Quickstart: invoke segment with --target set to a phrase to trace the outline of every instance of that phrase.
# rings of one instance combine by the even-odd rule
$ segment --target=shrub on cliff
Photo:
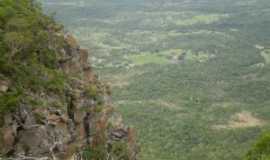
[[[63,93],[66,80],[63,74],[58,68],[57,50],[63,46],[63,36],[58,36],[54,33],[62,29],[53,20],[53,19],[43,14],[39,6],[33,0],[22,0],[18,1],[10,0],[2,0],[0,3],[0,74],[1,74],[11,80],[13,84],[9,90],[5,93],[0,95],[1,102],[0,113],[11,109],[10,104],[11,102],[20,101],[20,95],[12,93],[18,90],[25,92],[52,92]]]

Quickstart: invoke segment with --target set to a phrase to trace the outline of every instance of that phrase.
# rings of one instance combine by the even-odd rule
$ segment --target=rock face
[[[46,159],[51,160],[87,159],[85,155],[90,152],[90,160],[114,160],[120,159],[123,160],[137,160],[137,146],[135,142],[133,130],[124,126],[120,119],[121,118],[110,105],[110,92],[107,86],[99,82],[97,77],[93,72],[88,62],[88,52],[80,48],[75,39],[69,34],[64,35],[65,42],[64,47],[59,52],[60,56],[59,61],[59,66],[67,76],[73,77],[67,90],[63,95],[53,95],[43,94],[37,95],[33,93],[33,97],[41,101],[46,102],[46,107],[34,107],[30,104],[26,103],[22,103],[12,112],[4,116],[4,122],[0,129],[0,154],[17,159]],[[0,79],[0,92],[5,92],[9,89],[10,82],[6,81]],[[121,154],[118,153],[119,149]]]

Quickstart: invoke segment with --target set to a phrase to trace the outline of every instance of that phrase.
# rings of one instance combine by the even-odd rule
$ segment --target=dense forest
[[[270,100],[270,31],[270,3],[266,0],[111,0],[0,0],[0,159],[14,159],[23,160],[27,159],[108,160],[249,160],[270,160]],[[126,127],[124,121],[131,127]]]
[[[269,50],[270,34],[269,30],[270,24],[270,4],[268,0],[132,0],[80,0],[76,1],[68,0],[43,0],[44,7],[48,14],[54,13],[57,20],[62,22],[79,40],[82,45],[90,50],[92,66],[99,72],[101,79],[112,86],[113,102],[120,107],[116,108],[123,114],[126,121],[137,129],[141,149],[140,158],[144,160],[241,160],[254,145],[256,149],[247,155],[252,159],[267,159],[269,144],[266,135],[256,146],[256,140],[269,129],[270,111]]]

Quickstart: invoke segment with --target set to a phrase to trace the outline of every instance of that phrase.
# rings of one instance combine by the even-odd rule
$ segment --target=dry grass
[[[263,126],[265,124],[264,120],[258,118],[254,116],[251,112],[246,111],[242,111],[244,112],[237,113],[231,117],[231,118],[227,124],[217,125],[213,126],[214,129],[232,129],[243,128],[258,127]]]

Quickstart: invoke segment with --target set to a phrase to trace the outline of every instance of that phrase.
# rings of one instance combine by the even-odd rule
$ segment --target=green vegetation
[[[129,59],[136,65],[152,64],[165,64],[169,63],[169,60],[164,57],[158,55],[154,55],[145,53],[146,54],[136,55],[131,55],[127,58]]]
[[[269,160],[270,158],[270,134],[268,133],[264,134],[264,135],[260,137],[259,141],[254,145],[253,149],[250,150],[245,159],[246,160]]]
[[[86,95],[90,97],[97,97],[98,95],[98,89],[96,85],[92,84],[90,84],[88,88],[86,90]]]
[[[112,145],[112,149],[111,153],[114,153],[110,156],[112,156],[112,159],[117,159],[122,160],[120,159],[127,160],[129,159],[128,151],[128,147],[127,143],[123,142],[116,142]]]
[[[59,137],[69,152],[64,155],[69,156],[75,153],[85,160],[107,160],[110,153],[110,159],[117,159],[125,160],[129,159],[129,143],[133,142],[131,135],[127,135],[131,140],[120,138],[121,142],[118,143],[108,137],[114,128],[108,128],[108,121],[113,110],[104,103],[107,94],[110,95],[109,87],[100,82],[90,70],[84,71],[80,71],[89,64],[83,64],[82,56],[88,57],[88,53],[78,47],[75,39],[71,36],[65,34],[62,26],[56,23],[53,18],[45,15],[36,0],[0,0],[0,108],[0,150],[4,152],[0,157],[5,156],[12,156],[17,157],[16,151],[18,147],[25,151],[25,156],[30,156],[45,157],[50,154],[45,151],[39,155],[32,155],[40,153],[34,151],[30,153],[31,147],[27,144],[20,145],[20,142],[25,140],[23,136],[19,136],[18,132],[24,134],[22,130],[26,129],[28,124],[25,124],[26,119],[31,119],[31,124],[42,124],[38,128],[47,129],[48,132],[44,138],[50,139],[51,135],[56,134],[57,127],[67,127],[67,130],[63,130],[67,135]],[[87,141],[91,138],[89,144],[73,138],[73,135],[81,135],[85,133],[83,137]],[[54,120],[54,129],[51,129],[46,126]],[[56,108],[60,113],[51,113],[51,107]],[[5,121],[8,116],[15,124]],[[80,114],[83,122],[74,117]],[[69,127],[81,123],[83,127]],[[108,142],[113,143],[110,151],[108,147]],[[69,143],[66,137],[72,132]],[[49,150],[50,146],[45,147],[39,150]],[[5,144],[8,149],[5,152],[2,144]],[[43,107],[41,110],[35,111],[36,107]],[[56,146],[57,150],[52,152],[60,152]],[[25,116],[20,115],[23,111]],[[21,111],[21,108],[28,109]],[[10,154],[9,150],[15,153]],[[69,117],[72,122],[68,121]],[[81,64],[85,66],[77,66]],[[33,115],[29,112],[33,111]],[[83,115],[87,112],[87,116]],[[74,66],[78,68],[71,68]]]
[[[223,15],[218,15],[212,14],[214,15],[209,14],[211,15],[198,15],[193,17],[189,19],[176,21],[175,23],[178,25],[182,26],[188,25],[186,26],[193,25],[198,23],[205,24],[210,24],[220,20],[222,18],[227,17],[229,16]]]
[[[11,110],[18,106],[22,97],[22,93],[19,91],[11,91],[4,95],[0,96],[0,103],[2,106],[1,105],[1,110],[0,114],[1,113],[7,110]]]
[[[17,107],[22,99],[27,99],[27,94],[30,92],[48,92],[63,93],[65,84],[64,74],[60,71],[57,70],[57,49],[62,46],[63,37],[58,37],[50,32],[51,31],[56,32],[61,29],[50,17],[44,16],[40,8],[34,1],[26,0],[19,1],[7,0],[2,0],[0,3],[0,56],[0,74],[4,77],[12,81],[12,85],[8,92],[0,95],[0,113],[9,111]]]
[[[48,13],[55,12],[57,20],[63,22],[68,29],[75,34],[83,46],[89,48],[92,54],[91,62],[103,80],[113,85],[113,100],[126,121],[137,129],[141,147],[140,160],[242,160],[247,151],[261,133],[270,129],[270,111],[269,107],[270,87],[269,56],[270,34],[269,30],[270,6],[269,0],[165,0],[109,0],[83,0],[74,2],[74,0],[44,0],[43,4]]]

